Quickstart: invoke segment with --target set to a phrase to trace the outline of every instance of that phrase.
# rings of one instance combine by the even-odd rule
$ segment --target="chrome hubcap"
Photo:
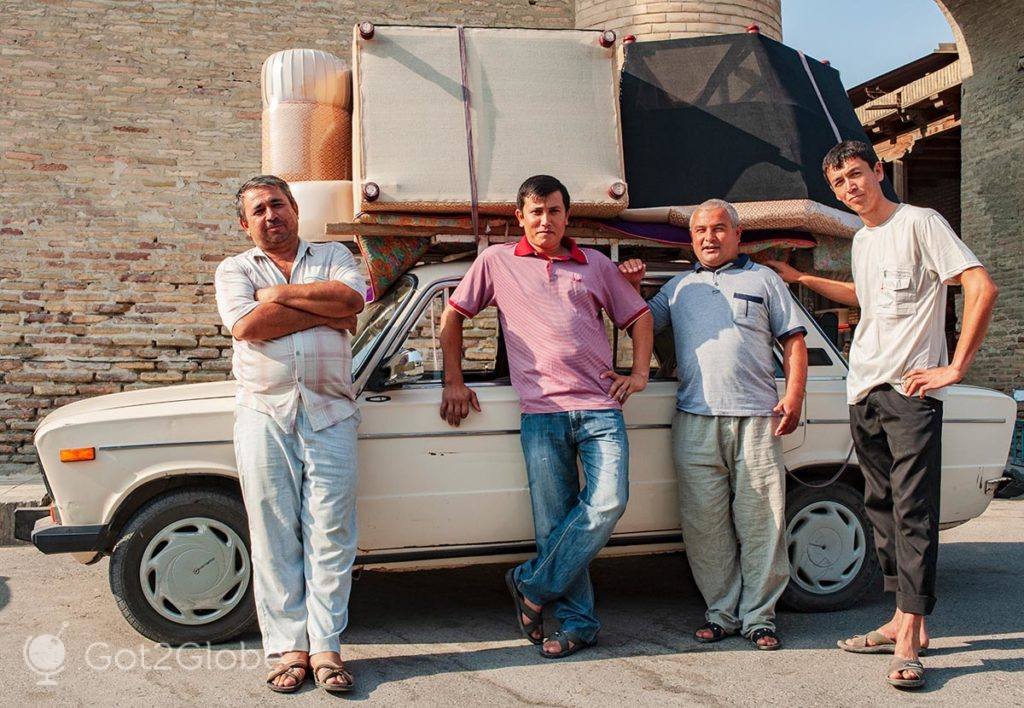
[[[797,513],[787,527],[788,548],[791,580],[804,590],[816,594],[828,594],[836,592],[848,585],[857,575],[865,560],[867,551],[864,530],[853,511],[842,504],[830,500],[809,504]]]
[[[145,597],[154,610],[167,619],[179,624],[200,625],[212,622],[226,615],[237,606],[243,597],[250,581],[251,573],[250,559],[243,540],[229,526],[210,518],[192,517],[170,524],[156,534],[144,551],[140,567],[140,579]]]

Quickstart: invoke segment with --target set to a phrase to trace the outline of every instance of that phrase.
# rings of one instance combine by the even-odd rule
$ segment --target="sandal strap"
[[[293,669],[302,669],[307,672],[309,668],[306,663],[301,661],[295,661],[288,664],[279,665],[268,674],[266,681],[270,682],[281,676],[286,675],[298,681],[300,677],[294,674]]]
[[[321,684],[325,683],[332,678],[337,677],[344,679],[344,683],[339,685],[352,685],[354,681],[353,677],[344,666],[336,664],[332,662],[325,662],[313,667],[313,671],[316,678]],[[326,676],[320,672],[327,670]]]
[[[900,657],[896,657],[889,663],[889,673],[909,671],[915,674],[919,678],[924,676],[925,668],[919,660],[914,660],[904,659]]]
[[[696,630],[697,633],[703,630],[707,630],[711,631],[714,639],[722,639],[726,634],[724,627],[714,622],[708,621]]]
[[[521,601],[520,606],[523,614],[529,620],[528,627],[534,627],[539,625],[543,622],[542,612],[531,608],[527,605],[525,601]],[[521,593],[519,597],[523,597]]]
[[[769,637],[777,639],[777,635],[773,629],[766,627],[762,627],[756,630],[755,630],[749,635],[749,639],[754,642],[756,642],[762,638]]]
[[[566,651],[570,649],[570,642],[575,643],[577,647],[587,643],[580,636],[573,632],[567,632],[558,630],[544,640],[554,640],[558,642],[561,650]]]

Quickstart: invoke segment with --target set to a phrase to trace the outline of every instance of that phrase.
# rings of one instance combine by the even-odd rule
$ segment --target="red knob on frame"
[[[626,184],[620,181],[616,181],[609,187],[608,194],[614,199],[621,199],[626,195],[627,189]]]
[[[616,32],[612,30],[606,30],[600,35],[599,42],[602,47],[607,48],[614,46],[617,38]]]
[[[374,35],[375,31],[375,27],[373,23],[368,21],[363,21],[359,23],[358,28],[360,35],[364,40],[370,40]]]
[[[370,202],[375,201],[380,197],[380,187],[374,182],[366,182],[362,188],[362,193],[365,200]]]
[[[746,33],[758,34],[760,33],[760,29],[759,25],[751,23],[746,29]]]
[[[634,34],[627,34],[623,39],[622,44],[630,44],[636,42],[637,38]]]

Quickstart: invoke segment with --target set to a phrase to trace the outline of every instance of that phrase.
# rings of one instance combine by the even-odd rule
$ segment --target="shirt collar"
[[[514,251],[514,256],[535,256],[544,258],[548,260],[572,260],[582,264],[588,264],[587,255],[580,249],[572,238],[567,237],[563,237],[561,244],[569,250],[569,254],[567,258],[549,258],[537,252],[529,242],[526,236],[523,236],[517,244]]]
[[[297,261],[311,249],[312,244],[302,239],[299,239],[299,243],[296,254],[295,260]],[[267,258],[268,257],[264,251],[257,246],[252,249],[255,256]]]
[[[724,264],[714,269],[716,272],[732,268],[745,269],[750,261],[749,255],[743,254],[739,254],[734,260]],[[698,259],[693,264],[693,270],[697,272],[704,270],[712,270],[704,266]]]

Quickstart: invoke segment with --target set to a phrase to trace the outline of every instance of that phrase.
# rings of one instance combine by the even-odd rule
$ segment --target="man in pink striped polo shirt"
[[[609,259],[598,251],[580,248],[565,235],[570,203],[568,191],[556,178],[540,174],[525,181],[518,192],[516,216],[525,235],[519,242],[492,246],[482,252],[452,296],[443,317],[441,340],[445,365],[441,417],[456,427],[472,408],[481,411],[475,392],[464,384],[461,367],[463,322],[491,304],[496,304],[508,354],[511,381],[521,400],[521,438],[531,494],[538,556],[507,572],[506,581],[515,602],[517,625],[546,658],[562,658],[594,643],[600,624],[595,615],[593,591],[588,572],[589,563],[607,541],[624,510],[628,495],[628,442],[621,407],[631,394],[646,388],[653,337],[652,317],[646,304]],[[632,328],[635,361],[629,376],[613,371],[611,348],[603,326],[602,309],[620,329]],[[557,632],[545,635],[541,612],[549,604],[561,626]],[[576,458],[581,459],[586,485],[580,490]]]

